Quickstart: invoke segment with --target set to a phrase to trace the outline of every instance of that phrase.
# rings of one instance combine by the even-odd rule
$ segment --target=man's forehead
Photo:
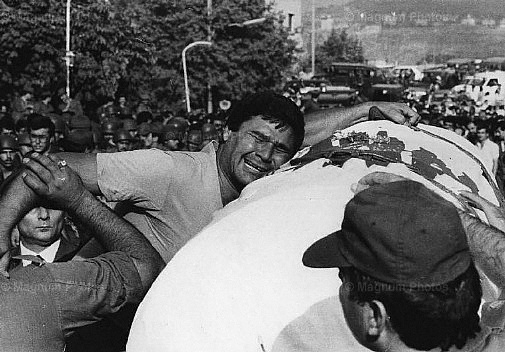
[[[31,130],[31,134],[36,135],[41,134],[45,134],[49,133],[49,128],[39,128],[41,129]]]
[[[245,121],[241,124],[240,129],[249,129],[247,130],[256,129],[262,129],[269,130],[272,126],[277,130],[283,132],[291,128],[291,126],[287,124],[283,121],[278,119],[263,115],[256,115]]]

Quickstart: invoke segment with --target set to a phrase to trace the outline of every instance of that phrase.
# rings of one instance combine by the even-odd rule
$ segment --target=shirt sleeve
[[[63,263],[53,263],[45,265],[53,278],[53,282],[58,289],[53,291],[53,297],[59,314],[62,331],[67,335],[75,328],[86,325],[102,319],[105,315],[115,313],[127,304],[139,304],[143,296],[143,289],[140,277],[132,260],[123,252],[110,252],[92,259],[80,261],[71,261]]]
[[[171,181],[171,174],[174,169],[174,162],[171,154],[155,149],[148,150],[138,150],[129,152],[113,153],[101,153],[97,154],[97,176],[99,188],[105,197],[107,201],[117,202],[127,200],[133,202],[136,206],[147,209],[155,210],[159,210],[165,200],[169,185]]]

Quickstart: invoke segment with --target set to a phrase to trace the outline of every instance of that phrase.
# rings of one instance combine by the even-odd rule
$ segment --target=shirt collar
[[[20,242],[20,254],[22,255],[26,255],[41,256],[46,262],[51,263],[55,260],[56,254],[58,250],[61,240],[62,239],[59,239],[53,243],[48,247],[47,247],[43,250],[41,252],[37,253],[31,250],[24,246],[22,242]],[[27,266],[27,265],[31,264],[31,262],[27,260],[23,260],[23,266]]]

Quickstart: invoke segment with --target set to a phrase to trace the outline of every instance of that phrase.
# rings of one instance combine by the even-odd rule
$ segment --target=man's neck
[[[216,154],[216,165],[217,163],[219,181],[221,197],[223,205],[224,206],[230,202],[238,198],[241,192],[233,185],[231,181],[221,168],[219,160],[221,152],[221,148],[219,148]]]

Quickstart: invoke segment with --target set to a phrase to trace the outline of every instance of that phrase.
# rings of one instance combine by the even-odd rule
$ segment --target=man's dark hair
[[[31,114],[27,117],[27,124],[28,132],[31,132],[32,130],[36,130],[40,129],[45,128],[49,129],[49,133],[50,137],[54,136],[55,129],[55,125],[54,124],[49,117],[48,117],[35,113]]]
[[[228,118],[227,123],[228,128],[232,131],[238,131],[243,122],[247,121],[256,116],[261,116],[266,120],[271,121],[277,124],[276,128],[282,128],[287,125],[293,128],[295,136],[295,147],[297,151],[303,142],[305,131],[304,126],[305,126],[303,114],[295,103],[289,99],[281,95],[271,92],[263,92],[250,95],[235,104],[232,109]]]
[[[360,303],[371,302],[375,300],[382,302],[389,316],[392,327],[406,346],[419,350],[428,350],[438,347],[446,351],[453,345],[460,349],[464,346],[467,340],[473,338],[480,329],[478,312],[481,301],[482,292],[478,272],[472,263],[466,271],[455,279],[445,284],[434,287],[417,288],[394,285],[379,281],[352,267],[341,268],[341,275],[345,277],[350,289],[350,300]]]
[[[487,133],[490,133],[490,126],[488,122],[484,121],[479,121],[476,123],[476,127],[477,131],[482,130],[480,129],[485,129]]]

